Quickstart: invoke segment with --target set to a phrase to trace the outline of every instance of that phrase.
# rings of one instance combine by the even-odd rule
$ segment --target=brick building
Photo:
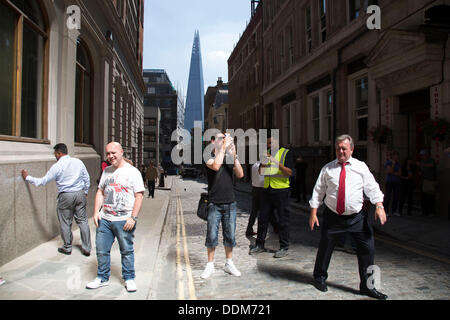
[[[230,125],[234,128],[276,128],[280,130],[281,144],[304,156],[312,164],[308,183],[311,188],[322,165],[334,157],[333,142],[336,135],[349,132],[355,139],[355,157],[366,161],[383,186],[385,172],[382,165],[391,149],[399,151],[402,159],[409,157],[417,160],[420,149],[429,149],[433,158],[438,161],[439,190],[437,196],[438,214],[447,216],[448,194],[450,187],[450,160],[444,152],[445,143],[430,139],[424,128],[436,119],[450,120],[450,51],[448,14],[449,1],[389,1],[351,0],[341,1],[319,0],[268,0],[261,2],[229,59],[230,113]],[[367,27],[368,7],[374,4],[380,7],[381,30],[372,30]],[[392,130],[385,144],[373,140],[371,129],[383,125]],[[256,49],[252,50],[254,41],[252,35],[256,35]]]

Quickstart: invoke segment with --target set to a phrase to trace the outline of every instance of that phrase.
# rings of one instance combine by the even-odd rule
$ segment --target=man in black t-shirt
[[[220,133],[217,134],[214,142],[215,150],[215,156],[206,162],[208,183],[209,202],[208,207],[207,235],[205,244],[207,248],[208,260],[206,267],[201,276],[204,279],[209,278],[214,271],[214,261],[215,249],[218,244],[218,234],[220,221],[222,222],[223,238],[226,256],[225,271],[235,276],[240,276],[241,274],[232,261],[232,250],[235,246],[236,212],[236,207],[235,196],[233,186],[233,173],[239,179],[244,176],[243,170],[236,153],[236,149],[231,136]]]

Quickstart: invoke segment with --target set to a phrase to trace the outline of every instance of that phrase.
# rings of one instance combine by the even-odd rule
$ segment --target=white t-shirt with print
[[[135,198],[135,193],[145,191],[144,183],[141,174],[138,169],[127,163],[122,167],[117,169],[111,165],[104,169],[98,188],[104,191],[104,196],[103,209],[101,213],[101,219],[105,219],[109,221],[123,221],[130,217],[134,206]]]

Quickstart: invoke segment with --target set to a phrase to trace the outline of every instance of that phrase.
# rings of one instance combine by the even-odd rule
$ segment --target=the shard
[[[185,113],[184,128],[191,133],[191,129],[194,128],[194,122],[201,121],[201,128],[203,132],[204,118],[204,88],[202,63],[199,32],[195,31],[194,39],[192,51],[188,84]],[[197,127],[200,127],[198,124]]]

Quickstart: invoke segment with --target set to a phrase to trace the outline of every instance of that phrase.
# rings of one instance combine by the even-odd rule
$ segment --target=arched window
[[[75,106],[75,142],[87,144],[92,144],[92,107],[91,109],[92,101],[92,67],[89,53],[86,47],[82,41],[78,39],[77,46],[76,79]]]
[[[46,131],[44,125],[44,73],[46,61],[46,42],[48,38],[41,1],[31,0],[0,0],[0,115],[0,135],[36,138],[44,138]]]

